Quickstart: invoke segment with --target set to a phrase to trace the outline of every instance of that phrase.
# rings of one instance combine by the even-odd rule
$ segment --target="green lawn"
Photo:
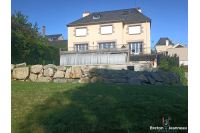
[[[11,126],[12,133],[52,133],[88,133],[92,132],[99,133],[113,133],[117,132],[122,133],[140,133],[156,132],[154,131],[150,131],[150,126],[158,127],[162,127],[162,117],[166,118],[171,117],[170,126],[175,127],[188,127],[188,87],[176,86],[133,86],[127,85],[105,84],[95,84],[51,83],[17,82],[12,80],[11,85]]]

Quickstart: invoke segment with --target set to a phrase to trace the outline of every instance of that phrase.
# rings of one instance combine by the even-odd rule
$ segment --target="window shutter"
[[[86,36],[86,28],[77,28],[76,31],[76,36]]]
[[[129,34],[140,34],[141,32],[141,26],[130,26],[129,29]]]
[[[112,26],[101,26],[101,34],[112,34]]]

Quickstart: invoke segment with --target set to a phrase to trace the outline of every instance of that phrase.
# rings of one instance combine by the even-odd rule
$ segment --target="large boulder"
[[[154,85],[156,82],[154,79],[149,76],[147,76],[148,79],[151,84]]]
[[[55,68],[56,70],[65,71],[66,69],[66,67],[64,66],[56,66]]]
[[[139,78],[141,82],[145,82],[146,83],[150,81],[142,74],[139,76]]]
[[[13,64],[11,64],[11,72],[15,67],[15,65]]]
[[[17,68],[13,69],[13,78],[15,79],[24,80],[28,78],[29,74],[29,67],[19,67],[21,68]]]
[[[69,79],[59,78],[55,78],[57,79],[53,79],[53,82],[58,83],[68,83],[69,81]]]
[[[150,72],[151,77],[157,81],[160,82],[164,81],[163,80],[160,75],[155,72]]]
[[[38,76],[39,77],[44,77],[44,70],[42,68]]]
[[[141,85],[140,79],[136,78],[130,78],[129,80],[129,84],[132,85]]]
[[[82,83],[90,83],[90,78],[88,77],[84,77],[80,78],[81,79],[77,82]]]
[[[102,77],[103,76],[98,76],[98,82],[103,82],[104,81]]]
[[[48,69],[44,69],[44,76],[47,77],[52,77],[54,74],[54,69],[52,68],[46,68]]]
[[[53,77],[54,78],[64,78],[65,76],[65,72],[60,70],[57,70]]]
[[[180,80],[180,76],[178,74],[174,73],[173,76],[174,80],[175,78],[178,83]]]
[[[67,68],[65,76],[65,78],[81,78],[82,77],[82,73],[81,68],[77,66],[74,66],[70,68]]]
[[[122,78],[118,78],[117,81],[119,83],[126,83],[126,79]]]
[[[167,75],[165,71],[159,69],[155,72],[158,73],[161,77],[163,79],[167,78]]]
[[[52,82],[54,80],[50,77],[38,77],[38,79],[34,82]]]
[[[167,78],[162,82],[165,84],[171,84],[171,82],[169,78]]]
[[[128,74],[128,78],[137,78],[139,76],[134,72],[130,71]]]
[[[44,70],[50,68],[54,69],[56,66],[57,65],[49,64],[44,66],[43,67]]]
[[[43,67],[41,66],[43,65],[34,65],[30,67],[30,72],[37,74],[39,74],[41,71]]]
[[[90,70],[88,69],[82,69],[83,76],[84,75],[88,77],[91,77]]]
[[[26,63],[19,63],[21,64],[16,64],[15,68],[16,67],[17,68],[22,67],[26,67]]]
[[[162,86],[162,83],[160,82],[156,82],[156,84],[154,85],[161,86]]]
[[[65,78],[70,78],[70,76],[71,68],[68,68],[66,69]]]
[[[30,74],[29,79],[31,80],[29,81],[35,82],[37,80],[38,76],[37,74],[31,73]]]
[[[113,83],[117,83],[117,79],[106,79],[110,82]]]
[[[98,77],[95,77],[91,78],[91,83],[94,83],[98,82],[99,77],[98,79]]]

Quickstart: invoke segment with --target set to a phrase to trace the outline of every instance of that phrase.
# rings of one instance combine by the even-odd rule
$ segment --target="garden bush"
[[[182,64],[179,68],[176,63],[177,57],[176,53],[175,55],[174,55],[171,57],[163,57],[161,60],[161,62],[159,66],[159,69],[166,71],[171,71],[179,75],[180,77],[180,79],[184,86],[187,86],[187,80],[185,76],[185,68]]]

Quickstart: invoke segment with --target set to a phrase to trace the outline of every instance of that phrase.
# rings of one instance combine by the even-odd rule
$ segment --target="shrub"
[[[170,57],[163,57],[161,60],[161,62],[159,66],[159,69],[166,71],[171,71],[179,75],[180,77],[180,79],[184,86],[187,86],[187,78],[185,76],[185,68],[182,64],[179,68],[176,63],[177,57],[176,53],[174,56]]]

